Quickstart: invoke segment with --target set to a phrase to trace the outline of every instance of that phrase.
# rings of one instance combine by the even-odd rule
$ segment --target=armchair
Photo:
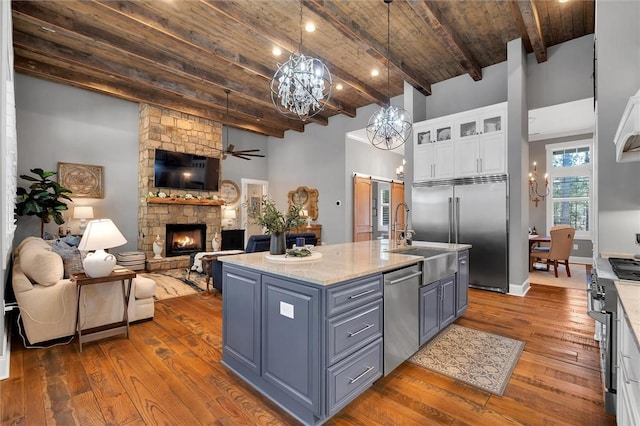
[[[564,264],[568,277],[571,277],[569,263],[569,259],[573,241],[574,239],[575,231],[570,225],[559,225],[551,228],[550,233],[550,247],[540,247],[534,248],[530,254],[530,271],[532,271],[534,262],[541,261],[545,261],[547,272],[549,269],[549,264],[553,263],[555,276],[558,277],[558,264]]]

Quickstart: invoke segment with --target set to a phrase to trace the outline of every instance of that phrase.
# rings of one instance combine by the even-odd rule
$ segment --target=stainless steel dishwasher
[[[384,376],[388,374],[399,365],[413,355],[419,349],[419,288],[421,284],[421,264],[417,264],[384,274]]]

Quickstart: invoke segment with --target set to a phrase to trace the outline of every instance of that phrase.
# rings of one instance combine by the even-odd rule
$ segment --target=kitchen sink
[[[457,272],[457,252],[424,247],[408,247],[406,248],[392,250],[396,253],[419,256],[423,256],[423,285],[436,281],[454,274]]]

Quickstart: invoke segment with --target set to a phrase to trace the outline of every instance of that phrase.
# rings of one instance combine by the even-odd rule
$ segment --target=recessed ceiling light
[[[379,75],[379,70],[377,69],[373,69],[371,72],[371,76],[375,77]]]
[[[566,3],[570,0],[558,0],[559,3]]]
[[[343,89],[343,85],[340,83],[339,82],[336,86],[337,91],[338,90],[342,90]]]
[[[41,29],[48,32],[55,33],[56,33],[56,30],[53,29],[45,26],[41,26]]]
[[[314,32],[316,28],[314,23],[312,22],[307,22],[305,26],[305,30],[308,32]]]
[[[272,54],[275,56],[280,56],[282,52],[280,48],[276,46],[272,50]]]

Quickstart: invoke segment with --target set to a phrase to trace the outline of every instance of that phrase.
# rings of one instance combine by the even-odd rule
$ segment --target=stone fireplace
[[[189,255],[195,252],[203,252],[206,248],[206,224],[166,224],[166,241],[165,246],[166,250],[165,257],[170,257],[184,255]]]
[[[204,251],[212,251],[211,242],[215,234],[221,230],[221,207],[225,203],[212,198],[221,194],[211,191],[187,190],[177,190],[154,187],[154,157],[156,148],[167,150],[221,158],[222,146],[222,127],[220,123],[179,112],[146,104],[139,104],[139,178],[138,189],[140,203],[138,210],[138,249],[146,254],[147,259],[147,269],[152,270],[188,267],[190,260],[188,254],[168,256],[167,252],[170,248],[166,226],[168,224],[189,225],[204,224]],[[166,242],[162,255],[165,259],[153,260],[153,243],[157,237]],[[167,198],[150,197],[149,193],[154,193],[158,191],[166,192]],[[194,197],[185,198],[187,193]]]

